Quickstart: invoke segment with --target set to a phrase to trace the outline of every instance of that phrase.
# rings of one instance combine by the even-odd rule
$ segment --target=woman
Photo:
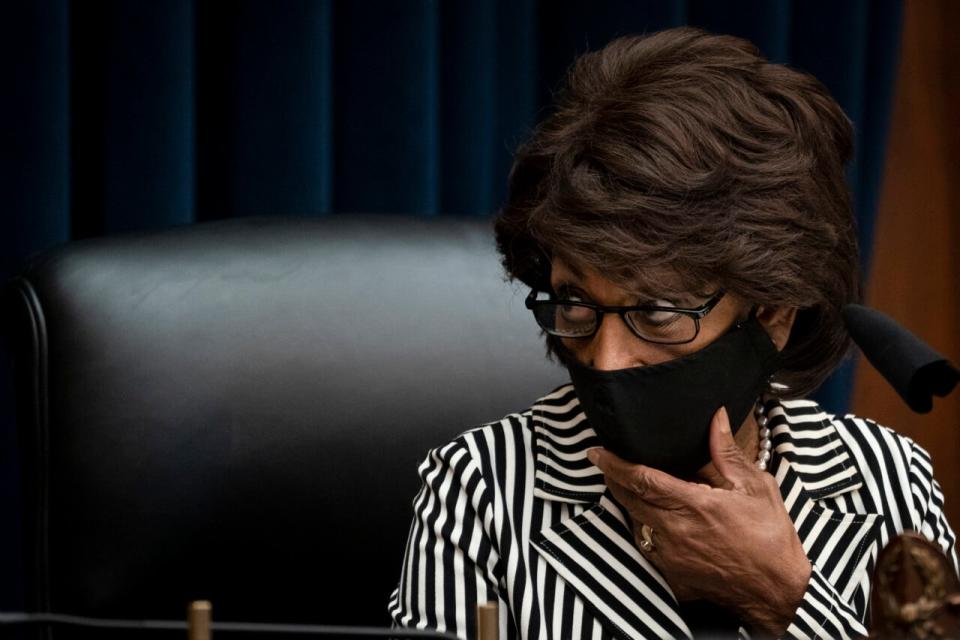
[[[807,397],[842,360],[850,344],[840,309],[858,299],[857,247],[844,167],[851,155],[852,125],[823,86],[808,75],[766,61],[744,40],[684,28],[619,40],[575,62],[554,110],[516,155],[507,202],[496,223],[497,241],[508,275],[532,287],[527,304],[546,335],[548,350],[569,368],[572,382],[539,399],[530,409],[466,433],[430,453],[420,468],[422,482],[401,579],[389,607],[396,625],[472,633],[475,603],[498,600],[502,637],[540,638],[681,637],[703,634],[839,638],[864,635],[871,573],[877,553],[892,536],[912,528],[938,543],[956,564],[954,544],[928,454],[911,441],[865,419],[828,415]]]

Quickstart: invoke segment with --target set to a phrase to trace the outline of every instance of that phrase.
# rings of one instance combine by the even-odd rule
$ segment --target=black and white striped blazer
[[[588,425],[571,386],[567,384],[536,402],[529,410],[467,432],[446,445],[431,451],[419,469],[423,485],[414,502],[414,517],[398,587],[388,606],[394,625],[451,631],[462,637],[473,636],[475,603],[494,600],[500,603],[500,638],[542,639],[691,637],[667,583],[636,549],[622,509],[607,492],[600,471],[585,458],[586,449],[600,445],[595,433]],[[844,638],[864,635],[873,563],[884,544],[903,530],[914,530],[937,542],[957,567],[954,536],[943,514],[943,497],[926,452],[910,440],[865,419],[828,416],[812,401],[772,401],[767,407],[774,447],[771,468],[813,569],[807,591],[786,636],[806,638]]]

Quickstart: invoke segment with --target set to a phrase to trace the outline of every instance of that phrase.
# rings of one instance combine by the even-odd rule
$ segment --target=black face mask
[[[699,351],[661,364],[610,371],[601,371],[581,365],[572,357],[565,358],[578,398],[590,424],[605,447],[626,460],[656,468],[676,476],[690,476],[710,461],[709,428],[713,414],[722,406],[726,407],[733,433],[738,430],[764,389],[771,374],[777,369],[778,351],[766,332],[753,316]]]

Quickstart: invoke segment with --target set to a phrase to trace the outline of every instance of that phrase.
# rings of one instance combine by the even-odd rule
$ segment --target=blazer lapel
[[[689,629],[680,616],[675,598],[660,574],[636,549],[622,510],[607,494],[603,494],[599,502],[576,516],[547,527],[532,539],[533,545],[546,561],[581,597],[585,604],[605,627],[619,637],[627,639],[642,637],[674,638],[691,637]]]
[[[584,508],[578,514],[547,527],[532,536],[532,543],[537,552],[578,595],[604,627],[620,638],[630,639],[642,637],[679,638],[692,635],[680,616],[675,598],[662,576],[637,550],[623,510],[611,497],[604,483],[602,473],[586,459],[586,450],[600,444],[595,432],[587,424],[570,385],[561,388],[535,405],[532,412],[537,460],[534,494],[539,499],[581,504]]]
[[[862,581],[869,579],[869,570],[877,556],[883,521],[882,515],[871,513],[848,513],[829,508],[826,499],[861,490],[863,482],[854,460],[829,417],[815,403],[807,401],[788,401],[767,405],[774,451],[772,471],[778,483],[786,507],[808,557],[844,600],[849,600]]]

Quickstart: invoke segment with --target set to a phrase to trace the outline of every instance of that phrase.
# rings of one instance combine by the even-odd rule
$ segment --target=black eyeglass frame
[[[608,306],[587,302],[558,300],[552,298],[548,300],[537,300],[535,296],[539,293],[551,294],[545,291],[535,289],[530,292],[525,301],[525,305],[533,314],[538,325],[550,335],[562,338],[575,339],[592,338],[597,332],[603,321],[604,313],[616,313],[635,336],[646,342],[665,345],[673,345],[686,344],[695,340],[700,331],[700,321],[709,314],[726,294],[725,289],[720,289],[703,304],[695,308],[668,307],[655,305]],[[695,323],[695,331],[693,336],[687,340],[669,341],[663,341],[653,340],[641,335],[629,320],[626,314],[634,311],[641,311],[645,312],[658,311],[681,314],[692,318]],[[565,335],[553,331],[541,324],[535,310],[538,307],[558,304],[588,308],[596,313],[597,318],[592,331],[588,334],[573,336]]]

